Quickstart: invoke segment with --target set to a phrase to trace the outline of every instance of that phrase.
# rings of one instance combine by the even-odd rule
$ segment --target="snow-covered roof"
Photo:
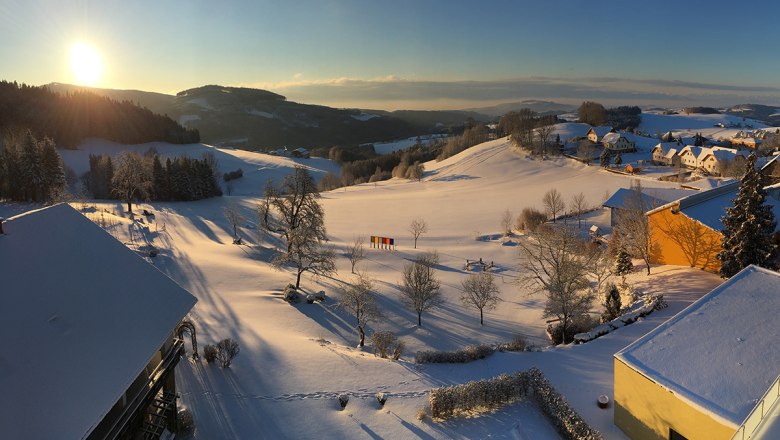
[[[695,193],[695,190],[671,188],[642,188],[643,205],[648,211],[671,202]],[[603,205],[604,207],[625,209],[632,208],[631,203],[635,203],[632,199],[635,193],[633,189],[629,188],[619,188]]]
[[[701,190],[708,190],[736,181],[732,178],[723,179],[707,178],[704,178],[690,182],[686,182],[684,185],[687,187],[695,188]]]
[[[740,181],[731,181],[720,186],[709,190],[693,194],[679,200],[679,210],[689,217],[700,222],[705,225],[714,230],[719,231],[723,229],[722,219],[726,213],[726,209],[733,206],[733,199],[735,199],[740,185]],[[780,202],[770,197],[766,197],[766,203],[771,206],[774,214],[776,218],[780,218]]]
[[[676,148],[670,148],[666,153],[664,157],[671,159],[672,158],[676,155],[678,154],[678,152]]]
[[[610,133],[606,133],[602,138],[602,142],[606,144],[617,143],[622,136],[618,133],[614,132]]]
[[[745,269],[649,333],[619,352],[615,356],[653,381],[700,408],[736,428],[743,421],[776,378],[780,369],[780,350],[775,349],[771,339],[780,333],[780,294],[780,273],[753,266]]]
[[[610,126],[594,126],[596,127],[592,127],[587,131],[593,130],[599,139],[600,138],[601,138],[612,131],[614,129]]]
[[[0,361],[0,422],[3,438],[85,438],[103,418],[143,369],[197,300],[188,292],[66,203],[12,217],[3,224],[5,234],[0,236],[0,334],[4,335]]]
[[[697,158],[700,157],[701,153],[702,153],[703,147],[700,147],[691,145],[687,145],[681,149],[679,154],[682,155],[686,153],[686,152],[690,152],[693,156]]]
[[[653,150],[660,149],[664,154],[668,154],[667,152],[673,149],[674,149],[675,151],[678,146],[679,145],[675,142],[661,142],[656,144],[653,148]]]

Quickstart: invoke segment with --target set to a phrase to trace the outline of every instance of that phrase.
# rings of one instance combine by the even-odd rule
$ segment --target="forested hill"
[[[66,94],[57,94],[44,87],[34,87],[14,82],[0,81],[0,134],[14,133],[28,128],[39,137],[50,136],[60,147],[75,147],[85,138],[101,138],[127,144],[134,144],[158,141],[181,144],[199,142],[200,136],[197,130],[188,130],[166,116],[159,115],[128,101],[121,102],[86,91],[78,91]]]

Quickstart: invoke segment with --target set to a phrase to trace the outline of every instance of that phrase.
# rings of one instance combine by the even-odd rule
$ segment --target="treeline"
[[[31,201],[35,202],[55,200],[65,193],[66,187],[66,180],[63,162],[51,138],[37,139],[28,129],[18,142],[6,141],[4,147],[0,152],[0,199],[8,199],[18,201]]]
[[[134,158],[123,163],[130,164],[138,164],[137,169],[124,170],[123,176],[132,175],[138,191],[137,197],[154,201],[192,201],[223,195],[217,180],[221,177],[217,169],[217,164],[213,154],[207,153],[200,159],[195,159],[184,156],[166,159],[164,166],[160,157],[153,148],[141,156],[136,153],[126,153]],[[112,199],[119,195],[118,186],[125,184],[115,177],[118,171],[109,155],[89,155],[90,170],[82,176],[82,181],[87,191],[96,199]]]
[[[595,126],[607,125],[617,130],[625,130],[630,131],[635,129],[641,124],[641,109],[637,106],[623,106],[607,109],[599,103],[588,101],[584,101],[578,109],[579,122],[586,123]]]
[[[188,130],[166,116],[159,115],[128,101],[120,102],[85,91],[64,95],[57,94],[44,87],[37,87],[0,80],[0,132],[6,134],[20,131],[28,128],[39,137],[48,137],[61,147],[74,148],[84,139],[93,137],[111,140],[119,143],[132,144],[160,141],[179,144],[200,142],[200,136],[198,130]]]
[[[506,114],[500,118],[498,126],[498,133],[502,136],[509,136],[517,147],[528,151],[532,154],[544,157],[546,154],[556,154],[560,153],[560,140],[557,135],[553,140],[552,136],[554,124],[560,122],[555,115],[540,115],[529,109],[525,108],[518,111],[513,111]]]

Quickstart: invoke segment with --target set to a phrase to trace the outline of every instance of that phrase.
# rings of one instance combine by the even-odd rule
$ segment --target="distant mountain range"
[[[304,104],[288,101],[284,96],[263,90],[210,85],[186,90],[173,95],[133,90],[122,90],[90,88],[65,84],[54,83],[46,86],[52,91],[64,94],[85,90],[120,101],[130,101],[157,113],[167,115],[186,127],[199,130],[203,142],[211,144],[261,150],[287,146],[324,147],[334,145],[347,145],[401,139],[424,134],[445,132],[450,129],[460,127],[470,118],[483,122],[491,120],[491,116],[465,111],[389,111],[350,109],[338,109],[325,106]]]

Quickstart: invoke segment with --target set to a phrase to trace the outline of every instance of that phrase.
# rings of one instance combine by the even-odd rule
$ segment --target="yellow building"
[[[722,248],[721,219],[727,208],[731,206],[739,188],[739,182],[734,181],[712,189],[690,195],[647,212],[651,238],[651,264],[668,264],[695,267],[713,272],[719,272],[720,262],[715,258]]]
[[[614,420],[616,425],[632,439],[648,439],[730,440],[749,416],[754,417],[752,411],[775,381],[780,370],[780,353],[769,339],[780,334],[780,294],[780,273],[750,266],[646,335],[616,354],[614,358]]]

